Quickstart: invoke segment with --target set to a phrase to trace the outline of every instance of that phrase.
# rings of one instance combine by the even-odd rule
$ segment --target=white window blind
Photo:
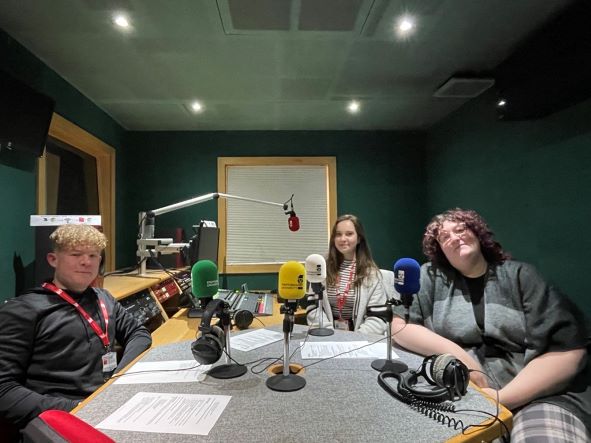
[[[304,261],[309,254],[316,253],[324,254],[327,250],[329,237],[329,212],[328,167],[320,165],[253,165],[251,166],[229,166],[226,171],[227,193],[234,195],[281,203],[287,200],[294,194],[294,209],[300,220],[300,229],[294,233],[288,229],[288,218],[281,208],[237,200],[227,199],[226,266],[252,264],[281,264],[289,260]]]

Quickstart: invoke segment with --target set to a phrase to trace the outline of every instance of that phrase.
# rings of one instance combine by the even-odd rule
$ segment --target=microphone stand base
[[[334,330],[329,328],[313,328],[308,331],[308,334],[315,336],[329,336],[334,334]]]
[[[400,374],[408,370],[408,366],[404,363],[400,361],[395,361],[384,359],[375,360],[371,363],[371,367],[376,370],[382,372],[388,371],[393,372]]]
[[[235,378],[239,377],[243,375],[247,372],[247,368],[243,365],[233,364],[225,364],[216,366],[207,371],[208,375],[214,378],[221,379],[226,379]]]
[[[279,374],[268,378],[266,381],[266,386],[270,389],[275,391],[284,392],[291,392],[299,390],[303,388],[306,384],[306,380],[302,377],[293,374],[287,375]]]

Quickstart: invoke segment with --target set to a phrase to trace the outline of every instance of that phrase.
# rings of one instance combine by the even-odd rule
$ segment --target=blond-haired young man
[[[70,410],[99,387],[113,374],[125,366],[142,352],[151,346],[150,332],[141,325],[104,289],[91,287],[98,274],[102,252],[108,243],[104,234],[90,225],[62,225],[51,234],[53,250],[47,254],[47,260],[54,269],[53,279],[5,303],[0,310],[0,419],[20,429],[42,412],[49,409]],[[122,358],[117,362],[115,343],[123,347]]]

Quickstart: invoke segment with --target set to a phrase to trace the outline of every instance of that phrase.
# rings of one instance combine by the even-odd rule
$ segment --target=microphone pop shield
[[[311,283],[319,283],[323,282],[326,278],[326,262],[325,258],[321,255],[317,254],[311,254],[306,258],[305,263],[305,268],[307,280]]]
[[[290,231],[295,232],[299,230],[300,226],[299,219],[296,215],[295,212],[291,211],[290,213],[290,217],[288,219],[288,226]]]
[[[197,298],[212,298],[218,293],[219,285],[219,278],[217,266],[215,263],[209,260],[198,260],[193,266],[191,272],[192,293]]]
[[[395,282],[394,284],[396,291],[402,295],[409,294],[414,294],[418,292],[420,288],[420,266],[418,262],[411,258],[403,258],[396,261],[393,267]]]
[[[304,267],[301,263],[294,261],[288,261],[280,267],[278,278],[278,292],[280,297],[286,300],[294,300],[303,298],[305,294],[306,284],[306,272]]]

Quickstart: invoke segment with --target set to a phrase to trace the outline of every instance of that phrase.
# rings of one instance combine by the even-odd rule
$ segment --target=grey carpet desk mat
[[[207,376],[202,382],[149,384],[112,384],[76,414],[90,424],[96,425],[115,411],[138,392],[212,394],[231,396],[231,400],[208,436],[101,430],[118,442],[182,442],[193,441],[216,442],[363,442],[438,442],[447,440],[460,432],[420,413],[394,398],[377,384],[378,372],[371,368],[371,359],[327,359],[306,368],[302,376],[306,381],[305,388],[294,392],[278,392],[270,390],[264,382],[271,375],[266,371],[256,374],[249,369],[246,374],[238,378],[222,380]],[[152,348],[141,361],[194,360],[190,348],[192,341],[185,341]],[[282,340],[248,352],[231,349],[231,357],[239,363],[246,363],[265,357],[282,358],[284,345]],[[457,409],[483,410],[495,415],[496,406],[469,387],[468,394],[455,404]],[[353,332],[335,331],[334,335],[327,337],[308,336],[307,341],[375,341],[381,338]],[[451,417],[462,420],[465,426],[480,423],[488,418],[482,412],[445,413]],[[295,325],[290,344],[290,355],[306,337],[307,326]],[[423,358],[396,348],[396,352],[412,370],[420,366]],[[317,360],[302,360],[298,349],[289,362],[307,365]],[[267,329],[281,331],[281,325]],[[232,332],[232,336],[250,331]],[[218,365],[226,360],[222,357]]]

